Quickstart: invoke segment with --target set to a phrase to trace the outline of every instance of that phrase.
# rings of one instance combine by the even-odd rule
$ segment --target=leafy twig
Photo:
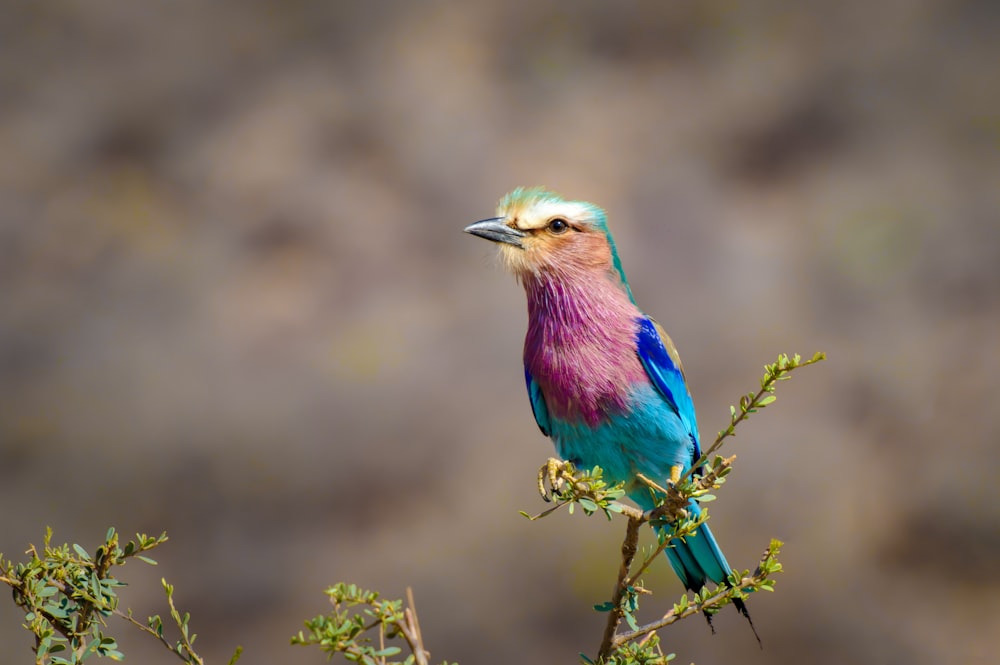
[[[33,545],[26,552],[32,556],[27,562],[15,564],[0,557],[0,582],[12,587],[15,603],[25,611],[25,627],[34,634],[36,663],[58,665],[76,664],[94,654],[120,660],[125,656],[118,650],[117,640],[104,632],[107,617],[116,616],[152,635],[186,663],[202,665],[203,661],[193,650],[194,635],[188,633],[189,614],[180,615],[172,600],[172,587],[164,582],[171,614],[183,638],[173,645],[163,637],[162,623],[158,616],[149,618],[149,625],[144,626],[133,618],[131,611],[121,612],[116,589],[125,585],[112,575],[112,570],[133,557],[155,566],[155,562],[143,554],[167,541],[166,533],[156,537],[140,534],[121,548],[116,530],[110,528],[93,558],[81,545],[51,546],[52,530],[47,529],[41,554]],[[238,648],[229,664],[235,663],[242,651]]]
[[[817,363],[827,358],[824,352],[816,352],[810,360],[802,361],[800,354],[795,354],[790,358],[785,354],[779,354],[776,362],[765,365],[765,373],[760,382],[761,387],[756,393],[750,392],[740,398],[739,408],[730,405],[730,423],[727,428],[719,432],[713,443],[680,479],[683,480],[702,467],[708,460],[722,446],[725,439],[735,435],[736,427],[754,413],[777,400],[774,394],[778,381],[790,379],[790,373],[796,369]]]
[[[382,600],[378,592],[364,590],[352,584],[339,583],[325,590],[334,609],[328,614],[318,616],[305,622],[307,632],[301,631],[290,640],[293,645],[314,645],[331,655],[342,653],[347,659],[367,665],[429,665],[429,653],[424,647],[411,589],[407,589],[407,605],[405,609],[401,600]],[[402,653],[402,648],[392,645],[386,647],[386,641],[402,636],[410,653],[403,662],[389,659]],[[378,647],[374,646],[369,634],[374,630],[378,631]]]
[[[782,545],[781,541],[773,539],[764,553],[758,566],[754,572],[744,571],[742,575],[732,574],[727,585],[722,585],[711,591],[706,588],[695,595],[693,603],[687,594],[668,612],[658,620],[641,626],[632,631],[615,636],[612,646],[616,648],[674,623],[688,616],[705,611],[717,610],[736,599],[744,599],[749,592],[760,590],[773,591],[774,583],[770,576],[783,570],[776,558]]]

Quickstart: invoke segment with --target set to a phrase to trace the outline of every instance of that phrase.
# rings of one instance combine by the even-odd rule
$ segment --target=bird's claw
[[[540,469],[537,478],[537,484],[538,490],[544,501],[549,502],[560,495],[566,484],[566,477],[572,475],[573,467],[569,462],[550,457]]]

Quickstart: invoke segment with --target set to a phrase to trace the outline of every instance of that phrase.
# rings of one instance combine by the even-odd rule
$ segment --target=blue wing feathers
[[[670,352],[664,342],[666,336],[655,322],[647,317],[642,317],[637,320],[638,328],[636,335],[637,353],[650,380],[684,424],[694,445],[694,454],[692,461],[701,455],[697,423],[693,402],[688,391],[685,378],[679,363]]]
[[[692,443],[692,455],[689,464],[701,456],[695,410],[675,348],[666,333],[653,321],[647,317],[637,319],[637,352],[643,366],[653,385],[684,425]],[[708,580],[720,584],[725,581],[731,569],[707,524],[702,524],[695,533],[682,540],[675,540],[666,552],[672,567],[687,589],[698,591]],[[700,507],[692,501],[689,508],[696,516],[700,511]]]
[[[683,377],[669,356],[651,320],[644,317],[638,320],[639,327],[636,337],[638,355],[651,380],[675,412],[680,416],[680,410],[675,395],[678,388],[686,392],[683,382]],[[675,375],[680,375],[679,383]]]

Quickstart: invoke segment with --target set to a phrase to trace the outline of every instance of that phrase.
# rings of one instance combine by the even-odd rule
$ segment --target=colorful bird
[[[610,482],[625,482],[627,495],[645,511],[655,506],[648,487],[638,476],[676,482],[701,455],[696,414],[677,351],[667,332],[637,307],[620,261],[602,209],[590,203],[567,200],[542,188],[517,188],[498,203],[497,216],[471,224],[464,231],[497,243],[502,261],[524,287],[527,296],[528,324],[523,356],[526,384],[534,417],[543,434],[551,438],[560,457],[585,470],[599,465]],[[709,581],[723,585],[732,570],[706,523],[683,541],[676,539],[666,551],[672,568],[688,590],[699,592]],[[733,604],[750,621],[745,604],[737,598]],[[698,503],[690,502],[690,513],[700,514]]]

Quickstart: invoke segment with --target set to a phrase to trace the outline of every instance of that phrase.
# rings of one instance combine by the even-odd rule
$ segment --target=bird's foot
[[[566,484],[567,479],[571,479],[574,468],[571,463],[555,458],[549,458],[545,464],[538,470],[537,485],[539,493],[546,502],[551,502],[554,498],[559,496]]]
[[[680,494],[675,487],[684,471],[681,465],[671,467],[666,488],[643,474],[636,474],[636,481],[650,489],[659,503],[653,512],[659,516],[670,514],[680,518],[687,518],[687,513],[685,509],[688,502],[686,496]]]
[[[671,486],[676,485],[682,474],[684,468],[680,465],[675,465],[671,467],[670,474],[670,482]]]

